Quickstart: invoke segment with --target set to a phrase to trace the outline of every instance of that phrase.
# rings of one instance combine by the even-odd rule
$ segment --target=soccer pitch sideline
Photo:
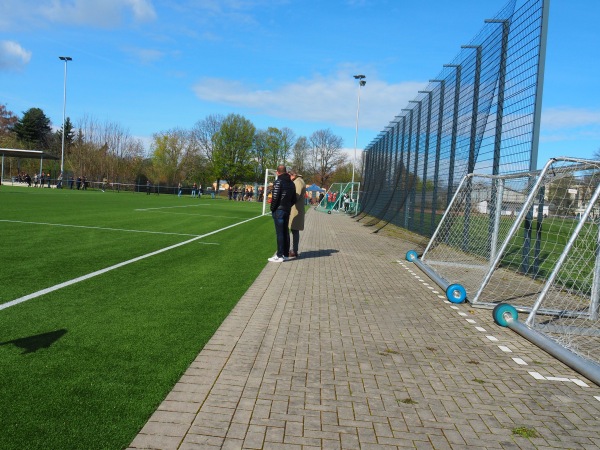
[[[276,247],[272,220],[268,215],[261,218],[262,204],[162,195],[45,189],[0,186],[0,402],[0,449],[119,449],[127,446],[262,270]]]

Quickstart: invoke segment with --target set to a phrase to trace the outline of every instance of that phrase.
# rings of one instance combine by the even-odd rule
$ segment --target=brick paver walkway
[[[391,449],[395,448],[444,449],[595,449],[600,448],[600,388],[511,331],[494,325],[491,311],[450,304],[439,297],[443,294],[410,262],[398,262],[413,244],[381,235],[346,216],[309,211],[302,236],[300,259],[279,264],[270,262],[131,444],[131,449]],[[537,437],[521,437],[515,430],[535,431]]]

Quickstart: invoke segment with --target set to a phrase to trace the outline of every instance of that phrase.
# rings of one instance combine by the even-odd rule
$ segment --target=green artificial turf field
[[[276,245],[271,216],[261,217],[262,204],[163,195],[46,189],[0,186],[0,314],[0,449],[95,449],[119,449],[127,446],[267,263]],[[6,308],[12,302],[38,292],[38,296]],[[113,269],[85,279],[87,275],[109,268]],[[61,282],[67,286],[53,290]],[[69,285],[80,276],[82,280]]]

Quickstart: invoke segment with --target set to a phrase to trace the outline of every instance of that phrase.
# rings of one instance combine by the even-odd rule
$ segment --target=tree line
[[[167,186],[200,184],[206,186],[223,181],[232,186],[242,183],[263,183],[265,170],[281,164],[296,168],[309,183],[328,186],[335,182],[346,182],[351,180],[352,164],[343,150],[343,139],[328,129],[317,130],[309,136],[298,136],[289,128],[270,127],[265,130],[257,129],[250,120],[239,114],[210,115],[196,122],[191,129],[176,128],[154,133],[148,151],[141,139],[134,138],[120,124],[109,122],[101,123],[88,116],[81,118],[75,127],[67,117],[63,128],[53,131],[50,120],[40,108],[30,108],[19,117],[0,103],[0,148],[30,149],[41,150],[61,158],[63,131],[65,144],[63,176],[84,176],[89,180],[101,180],[106,177],[112,182],[142,184],[149,180],[153,183]],[[13,174],[17,172],[38,173],[40,161],[13,158],[6,166]],[[60,170],[60,161],[44,162],[46,171],[57,177]],[[358,170],[355,179],[359,177]]]

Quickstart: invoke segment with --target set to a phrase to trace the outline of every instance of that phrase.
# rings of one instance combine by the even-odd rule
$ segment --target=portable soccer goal
[[[315,209],[322,212],[333,213],[354,213],[357,211],[360,194],[360,182],[350,182],[348,183],[333,183],[321,200]],[[349,202],[345,202],[346,194],[348,197]]]
[[[563,157],[550,159],[541,171],[502,176],[469,174],[464,178],[421,258],[414,251],[407,254],[407,259],[415,262],[435,281],[447,290],[448,299],[458,302],[467,299],[474,306],[500,308],[500,316],[507,313],[506,308],[528,313],[524,326],[544,337],[543,342],[552,342],[549,347],[556,345],[589,361],[600,380],[600,208],[600,162]]]

